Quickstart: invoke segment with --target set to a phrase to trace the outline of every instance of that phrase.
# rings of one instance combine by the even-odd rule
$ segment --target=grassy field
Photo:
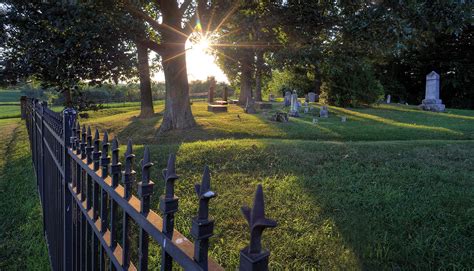
[[[163,182],[158,177],[169,153],[177,153],[177,171],[181,178],[177,183],[176,194],[180,199],[180,208],[176,220],[176,228],[190,239],[191,217],[197,212],[197,201],[192,184],[199,182],[204,165],[209,165],[212,172],[212,187],[220,195],[211,201],[210,213],[216,221],[215,232],[211,245],[211,257],[231,271],[238,265],[238,251],[247,244],[249,236],[247,226],[239,209],[242,204],[251,204],[256,184],[263,183],[268,217],[277,219],[278,227],[264,233],[263,245],[271,251],[271,270],[428,270],[432,269],[471,270],[474,266],[474,111],[454,110],[441,114],[420,111],[411,106],[387,105],[352,110],[330,107],[330,119],[320,120],[318,124],[312,124],[310,115],[284,123],[274,123],[267,120],[270,112],[262,112],[256,115],[246,115],[238,106],[231,106],[229,113],[215,114],[207,112],[205,103],[195,102],[192,109],[199,126],[188,131],[158,134],[162,113],[149,120],[136,119],[140,108],[135,104],[119,107],[110,107],[98,112],[90,112],[90,118],[80,121],[107,130],[118,137],[123,144],[128,137],[134,140],[137,157],[136,162],[140,161],[144,144],[151,148],[154,165],[152,175],[156,184],[153,199],[153,209],[158,210],[158,199],[163,190]],[[18,119],[0,120],[2,136],[18,151],[2,151],[8,156],[0,155],[3,165],[1,187],[2,198],[22,198],[21,210],[11,209],[11,200],[1,201],[2,218],[13,216],[26,224],[24,231],[12,229],[13,221],[2,222],[2,246],[17,236],[19,246],[31,246],[28,253],[16,250],[16,254],[4,252],[12,247],[2,247],[1,270],[11,267],[19,255],[27,260],[11,269],[28,268],[27,262],[39,261],[38,269],[46,270],[47,266],[41,232],[41,224],[34,178],[28,153],[25,131]],[[6,184],[16,183],[19,178],[24,186],[12,188]],[[156,103],[156,113],[163,109],[162,103]],[[158,254],[150,259],[152,265],[158,262]],[[343,124],[340,120],[340,116],[347,116],[349,120]],[[24,241],[33,236],[38,239],[33,243]],[[157,252],[158,248],[152,244],[152,250]]]

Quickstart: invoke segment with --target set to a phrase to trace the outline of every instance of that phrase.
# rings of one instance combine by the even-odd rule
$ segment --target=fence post
[[[273,228],[277,226],[277,223],[273,220],[269,219],[265,217],[264,198],[262,186],[259,184],[254,198],[253,209],[246,206],[242,207],[242,212],[248,222],[251,231],[250,240],[250,245],[240,251],[240,265],[239,270],[248,271],[264,271],[268,270],[269,257],[270,251],[262,249],[261,242],[262,233],[267,228]]]
[[[27,97],[25,96],[21,96],[20,100],[21,112],[21,118],[22,120],[26,119],[26,109]]]
[[[72,198],[68,187],[71,182],[71,160],[67,149],[72,146],[71,138],[75,136],[72,132],[72,130],[75,124],[76,112],[73,108],[66,108],[63,112],[63,139],[64,143],[63,152],[63,161],[64,177],[62,181],[63,199],[64,203],[63,226],[63,261],[64,261],[63,265],[65,270],[72,270],[73,266],[72,265]]]

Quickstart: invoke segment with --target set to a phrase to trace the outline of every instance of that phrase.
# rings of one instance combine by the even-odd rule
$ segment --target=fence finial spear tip
[[[143,167],[144,166],[149,163],[150,163],[150,153],[149,148],[150,147],[146,146],[144,151],[144,155],[142,163]]]
[[[276,221],[269,219],[265,217],[264,204],[264,197],[263,190],[261,184],[259,184],[256,191],[253,205],[253,209],[246,206],[241,208],[243,214],[247,220],[249,224],[251,232],[251,244],[249,248],[251,253],[260,253],[261,249],[261,236],[265,228],[272,228],[277,226]]]
[[[218,195],[215,192],[211,191],[210,178],[211,180],[209,167],[206,165],[204,169],[204,171],[201,184],[195,184],[195,189],[198,196],[199,197],[203,199],[206,198],[210,199]]]
[[[94,140],[98,140],[99,138],[99,132],[97,127],[95,130]]]
[[[88,126],[87,129],[87,136],[91,136],[92,134],[90,126]]]
[[[114,152],[115,151],[119,149],[119,145],[118,138],[115,136],[113,140],[112,147]]]
[[[175,154],[170,154],[167,165],[167,167],[164,171],[164,177],[165,181],[167,181],[171,179],[178,179],[178,176],[176,175],[175,164],[176,158]]]
[[[129,156],[133,155],[133,146],[132,141],[133,140],[129,139],[127,145],[127,149],[125,155],[126,158],[132,158]]]
[[[76,128],[79,132],[80,128],[80,124],[78,120],[76,120],[76,127],[78,128]]]
[[[103,144],[108,144],[108,134],[106,130],[104,133],[103,140]]]
[[[82,133],[86,134],[84,133],[86,133],[86,128],[85,124],[83,124],[82,129]]]

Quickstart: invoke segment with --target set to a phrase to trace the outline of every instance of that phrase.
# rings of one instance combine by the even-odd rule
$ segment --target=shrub
[[[345,107],[352,106],[368,105],[376,102],[382,98],[384,93],[381,83],[376,78],[372,66],[364,60],[349,58],[350,57],[333,57],[327,60],[323,67],[324,81],[321,90],[321,101],[333,105]]]

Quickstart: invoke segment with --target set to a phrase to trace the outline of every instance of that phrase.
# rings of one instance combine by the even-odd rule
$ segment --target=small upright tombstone
[[[275,102],[275,98],[274,94],[269,94],[269,99],[268,97],[269,101],[270,102]]]
[[[255,106],[254,102],[252,98],[247,98],[246,105],[244,111],[246,113],[251,114],[255,114],[256,112]]]
[[[290,91],[286,91],[285,93],[284,100],[284,106],[287,107],[291,105],[291,95],[292,95]]]
[[[391,103],[391,96],[392,95],[388,94],[386,99],[386,103],[389,104]]]
[[[298,108],[299,110],[298,96],[295,90],[294,92],[291,96],[291,105],[289,113],[289,116],[295,117],[299,117],[299,115]]]
[[[208,103],[211,104],[214,102],[214,94],[216,83],[215,78],[213,76],[209,76],[208,79],[210,86],[209,84],[208,99]]]
[[[312,92],[309,92],[308,94],[308,98],[309,102],[316,102],[316,95],[317,97],[316,93]]]
[[[325,105],[321,107],[320,114],[320,118],[328,118],[329,114],[328,109],[329,108]]]
[[[228,87],[226,86],[224,87],[223,96],[223,101],[227,102],[228,98]]]
[[[440,80],[440,76],[434,70],[426,76],[426,81],[425,98],[420,106],[421,109],[431,111],[438,112],[442,112],[445,110],[445,106],[439,98],[440,86],[439,82]]]
[[[347,121],[347,117],[346,116],[342,116],[341,118],[341,122],[346,122]]]

